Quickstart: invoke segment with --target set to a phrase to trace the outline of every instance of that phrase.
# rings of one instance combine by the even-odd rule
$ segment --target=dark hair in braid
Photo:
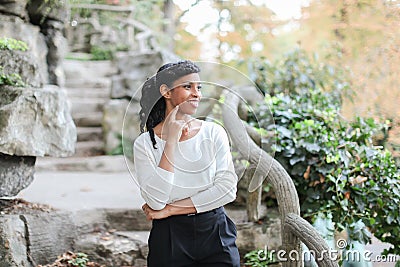
[[[168,87],[172,87],[173,82],[185,75],[200,72],[200,68],[192,62],[188,60],[180,61],[176,63],[168,63],[160,67],[155,75],[147,79],[142,88],[142,95],[140,101],[141,110],[140,111],[140,128],[141,134],[148,130],[154,148],[157,149],[153,128],[157,125],[164,119],[166,106],[165,98],[161,94],[159,89],[162,84],[166,84]]]

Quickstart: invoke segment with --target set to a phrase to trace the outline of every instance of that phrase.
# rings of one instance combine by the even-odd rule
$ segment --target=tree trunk
[[[258,222],[260,218],[261,199],[262,193],[262,185],[255,190],[251,192],[248,192],[248,195],[246,201],[246,208],[248,221],[253,222]],[[252,177],[257,176],[259,176],[258,180],[259,179],[263,179],[264,175],[259,171],[261,170],[251,169],[249,173]]]
[[[163,7],[164,19],[163,30],[166,35],[170,38],[170,41],[167,48],[171,52],[173,52],[175,47],[174,35],[176,30],[174,16],[175,7],[173,1],[174,0],[165,0],[164,3]]]

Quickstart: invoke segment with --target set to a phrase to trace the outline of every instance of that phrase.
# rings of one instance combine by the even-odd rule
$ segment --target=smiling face
[[[167,110],[169,105],[171,109],[179,105],[179,113],[191,115],[195,113],[197,109],[202,95],[200,90],[201,88],[200,78],[198,73],[193,73],[181,77],[174,82],[173,81],[172,87],[165,96],[167,103]]]

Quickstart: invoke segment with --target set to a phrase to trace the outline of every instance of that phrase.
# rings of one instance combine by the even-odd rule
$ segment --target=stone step
[[[117,234],[112,232],[96,232],[87,234],[80,235],[74,244],[75,249],[88,255],[91,260],[104,266],[128,266],[143,267],[147,266],[148,247],[147,242],[143,242],[131,237],[141,235],[143,234],[132,233],[128,235]]]
[[[74,156],[77,157],[89,157],[99,155],[103,155],[104,153],[104,142],[102,141],[87,141],[83,142],[77,142],[76,144],[76,148]]]
[[[80,98],[98,98],[109,99],[110,97],[110,89],[108,88],[92,88],[79,87],[75,88],[65,88],[69,99]]]
[[[132,239],[142,241],[140,242],[146,243],[148,242],[148,238],[150,233],[150,231],[116,231],[114,234],[121,236],[124,236]]]
[[[70,88],[110,88],[111,86],[111,79],[106,77],[97,77],[99,78],[87,79],[78,79],[80,78],[74,79],[67,79],[65,83],[65,87]]]
[[[123,155],[116,155],[112,156],[106,155],[100,155],[102,156],[86,157],[71,157],[65,158],[43,157],[38,157],[35,166],[35,170],[41,172],[45,171],[76,172],[97,172],[108,173],[127,172],[128,168],[127,164],[130,164],[130,169],[134,168],[133,167],[131,162],[126,162]]]
[[[102,141],[103,139],[103,135],[102,128],[100,127],[77,127],[77,140],[78,142],[85,141]]]
[[[73,118],[75,114],[79,114],[80,113],[85,114],[98,112],[102,112],[104,104],[108,101],[108,99],[98,98],[79,98],[81,99],[76,98],[74,99],[70,99],[71,105],[71,111]]]
[[[74,122],[76,126],[81,127],[100,127],[102,126],[103,114],[102,112],[92,112],[94,113],[80,114],[74,114],[73,117]]]
[[[114,65],[112,61],[108,60],[82,60],[66,59],[63,63],[63,68],[66,76],[66,80],[83,79],[91,79],[101,77],[110,77],[117,73],[117,69]]]

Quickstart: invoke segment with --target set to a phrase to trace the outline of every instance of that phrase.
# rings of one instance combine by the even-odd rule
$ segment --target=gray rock
[[[40,28],[24,22],[21,18],[15,17],[7,16],[0,14],[0,31],[1,35],[5,37],[12,38],[23,41],[27,43],[29,48],[28,52],[30,53],[32,59],[33,65],[37,65],[39,69],[40,76],[39,80],[44,83],[48,83],[47,57],[48,49],[44,37],[40,32]]]
[[[67,1],[63,0],[54,0],[50,1],[36,0],[29,0],[29,3],[27,7],[30,18],[33,23],[38,25],[47,21],[50,20],[58,21],[64,23],[67,21],[69,14],[69,9],[67,6]]]
[[[82,236],[82,235],[95,232],[104,231],[110,228],[107,220],[106,219],[106,212],[102,209],[89,209],[85,210],[79,210],[74,212],[73,216],[78,236]]]
[[[171,55],[161,51],[152,51],[147,53],[129,52],[121,52],[116,54],[115,60],[118,71],[118,75],[114,76],[113,79],[111,91],[111,98],[132,98],[137,101],[140,99],[140,88],[147,78],[155,74],[159,67],[163,64],[172,60]]]
[[[49,79],[49,83],[61,86],[64,86],[65,82],[65,75],[62,66],[63,61],[67,53],[68,49],[68,45],[67,41],[62,32],[65,24],[58,21],[48,20],[42,27],[42,31],[45,35],[46,43],[48,47],[48,52],[47,56]]]
[[[132,75],[139,78],[145,78],[155,74],[158,68],[162,65],[163,61],[162,53],[158,51],[154,52],[142,53],[138,52],[134,52],[122,52],[116,53],[115,58],[116,65],[119,73],[128,73]]]
[[[26,157],[14,156],[7,155],[0,153],[0,197],[9,197],[16,196],[18,193],[29,185],[30,185],[34,178],[34,173],[35,169],[34,167],[36,158],[27,156]]]
[[[0,0],[0,13],[15,16],[17,16],[25,20],[28,16],[26,9],[26,7],[28,0]]]
[[[129,158],[132,154],[132,147],[134,139],[140,134],[139,123],[140,125],[139,115],[140,107],[138,103],[133,101],[129,102],[130,101],[122,99],[120,100],[115,99],[110,101],[104,105],[103,116],[103,131],[105,146],[105,152],[109,153],[121,145],[121,138],[122,132],[124,139],[123,143],[124,147],[124,151]]]
[[[18,215],[8,215],[0,217],[0,267],[7,267],[11,266],[16,267],[25,267],[32,266],[27,259],[27,246],[25,233],[25,226],[24,222],[20,219]]]
[[[280,234],[281,230],[280,218],[275,218],[277,219],[272,219],[267,223],[265,225],[261,225],[253,223],[237,224],[237,238],[236,243],[241,254],[243,254],[253,250],[260,249],[265,249],[265,248],[278,250],[281,244],[281,238]]]
[[[136,101],[140,101],[141,95],[141,88],[146,78],[141,79],[137,79],[136,77],[129,76],[129,74],[121,74],[123,75],[113,76],[113,78],[112,76],[111,93],[110,97],[114,99],[126,98],[135,100]]]
[[[136,266],[134,262],[138,259],[143,259],[141,252],[142,242],[130,238],[125,236],[114,235],[107,233],[91,233],[80,237],[75,243],[74,247],[76,251],[80,251],[86,253],[91,260],[101,264],[105,264],[107,266]]]
[[[76,128],[71,117],[66,95],[65,91],[55,86],[48,86],[42,89],[32,88],[16,88],[5,86],[0,91],[0,152],[11,155],[26,156],[46,156],[63,157],[72,155],[75,149],[76,135]]]
[[[147,260],[143,259],[136,259],[135,262],[134,266],[137,267],[147,267]]]
[[[29,251],[30,257],[35,264],[46,264],[53,261],[60,255],[67,251],[71,251],[73,248],[73,244],[76,237],[76,228],[72,216],[70,212],[53,212],[51,213],[41,213],[29,215],[20,215],[20,217],[25,223],[28,235],[27,240],[29,240]]]
[[[66,85],[67,87],[78,88],[109,88],[110,84],[110,79],[107,77],[110,77],[116,73],[116,69],[111,61],[104,61],[74,60],[71,59],[63,61],[63,65],[65,70],[66,79],[71,83]]]
[[[105,212],[105,217],[107,221],[110,228],[113,229],[117,229],[121,231],[149,231],[151,228],[151,222],[147,221],[145,216],[142,210],[112,209],[106,209]]]
[[[13,74],[18,74],[21,78],[24,83],[30,86],[37,87],[41,87],[44,81],[40,79],[42,79],[38,63],[33,59],[30,53],[26,52],[18,51],[0,50],[0,64],[3,68],[3,72],[8,75]]]

